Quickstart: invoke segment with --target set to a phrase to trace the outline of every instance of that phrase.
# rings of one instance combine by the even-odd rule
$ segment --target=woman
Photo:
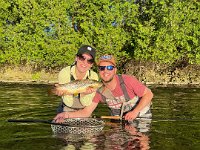
[[[95,61],[96,50],[92,47],[88,45],[82,45],[84,46],[80,47],[77,53],[75,58],[75,62],[73,65],[65,67],[59,72],[58,79],[58,83],[61,84],[65,84],[74,80],[92,79],[98,81],[98,77],[97,73],[91,70],[92,67]],[[89,106],[91,103],[95,93],[94,94],[95,89],[89,88],[85,93],[81,93],[70,95],[58,85],[56,85],[56,92],[55,92],[58,96],[62,96],[62,101],[57,110],[57,114],[64,111],[68,111],[66,112],[82,109],[86,106]]]

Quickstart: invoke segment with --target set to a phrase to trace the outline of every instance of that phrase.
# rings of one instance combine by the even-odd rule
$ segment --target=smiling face
[[[86,53],[85,53],[81,55],[76,57],[76,63],[77,69],[80,73],[84,73],[88,71],[93,65],[93,59],[91,55]]]
[[[103,82],[107,83],[113,80],[114,76],[115,75],[117,70],[116,67],[110,67],[113,66],[113,64],[109,62],[103,62],[99,63],[99,65],[100,66],[99,69],[99,74]],[[104,68],[105,69],[102,69],[100,68]],[[109,67],[107,67],[108,65]],[[103,67],[104,66],[106,67]]]

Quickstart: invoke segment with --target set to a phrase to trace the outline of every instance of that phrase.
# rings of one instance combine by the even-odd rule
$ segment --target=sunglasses
[[[80,61],[85,61],[86,59],[88,64],[93,64],[94,63],[94,59],[87,59],[82,55],[77,55],[77,56]]]
[[[116,67],[111,65],[109,66],[98,66],[99,71],[104,71],[106,69],[110,71],[111,71]]]

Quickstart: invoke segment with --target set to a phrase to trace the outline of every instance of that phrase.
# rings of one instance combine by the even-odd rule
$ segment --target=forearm
[[[69,114],[68,118],[72,118],[85,117],[89,117],[97,106],[99,104],[97,103],[92,102],[92,104],[89,104],[91,105],[85,107],[84,109],[73,112],[68,112],[68,116]]]
[[[150,105],[151,101],[153,97],[153,94],[150,89],[147,88],[145,91],[144,95],[143,96],[138,104],[133,111],[133,112],[138,113],[147,106]]]
[[[68,116],[66,117],[69,118],[75,118],[88,117],[90,116],[92,112],[87,110],[86,108],[84,109],[72,112],[66,112]]]
[[[89,117],[92,113],[98,104],[99,103],[93,103],[90,105],[85,107],[84,109],[73,112],[63,112],[56,115],[56,117],[54,117],[54,120],[57,122],[63,122],[65,118],[76,118],[85,117]]]

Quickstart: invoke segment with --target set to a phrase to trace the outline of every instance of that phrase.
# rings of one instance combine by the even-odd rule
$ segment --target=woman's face
[[[82,73],[86,72],[93,66],[94,62],[94,60],[90,54],[85,53],[81,55],[78,55],[76,58],[76,64],[78,71]]]

